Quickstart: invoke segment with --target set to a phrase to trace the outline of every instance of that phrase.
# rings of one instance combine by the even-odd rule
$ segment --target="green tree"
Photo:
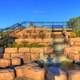
[[[77,37],[80,37],[80,15],[79,17],[71,18],[68,23],[68,26],[72,28],[74,33],[75,33]]]
[[[78,29],[80,29],[80,15],[79,17],[71,18],[68,23],[69,27],[73,28],[73,30]]]

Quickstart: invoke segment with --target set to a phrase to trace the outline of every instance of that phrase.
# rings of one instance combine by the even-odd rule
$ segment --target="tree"
[[[68,26],[72,28],[74,29],[72,30],[76,29],[80,29],[80,15],[79,17],[71,18],[68,23]]]
[[[72,28],[77,37],[80,37],[80,15],[79,17],[71,18],[68,23],[68,26]],[[71,35],[72,35],[72,34],[71,33]]]

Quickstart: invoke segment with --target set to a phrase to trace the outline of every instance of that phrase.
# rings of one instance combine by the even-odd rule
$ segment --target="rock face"
[[[25,77],[29,79],[36,80],[45,80],[45,70],[39,67],[39,65],[35,63],[21,64],[20,66],[21,61],[20,63],[20,59],[16,58],[14,58],[10,61],[8,61],[12,63],[10,64],[9,64],[7,68],[0,64],[0,68],[1,66],[0,71],[0,80],[15,80],[15,78]]]
[[[9,59],[13,58],[18,57],[22,58],[24,61],[24,62],[28,63],[26,62],[38,60],[40,59],[40,54],[46,55],[44,54],[49,54],[53,53],[54,50],[52,49],[54,48],[48,47],[34,48],[26,48],[22,47],[24,48],[5,48],[3,56],[3,58]]]
[[[1,70],[0,68],[0,80],[14,80],[15,77],[14,72],[14,71],[9,69]]]
[[[14,57],[16,58],[11,58],[11,65],[13,66],[17,66],[18,64],[18,66],[22,64],[21,62],[21,58],[18,58]]]
[[[29,38],[21,39],[23,38],[19,39],[15,39],[15,41],[18,45],[25,44],[36,44],[46,46],[48,46],[52,43],[53,39],[52,38],[48,38],[42,39],[39,38],[35,39]]]
[[[80,53],[80,47],[74,46],[73,47],[69,47],[64,49],[64,52],[65,56],[69,57],[71,60],[76,61],[80,61],[80,56],[79,51]]]
[[[63,53],[63,51],[64,47],[68,46],[64,44],[65,41],[64,36],[62,32],[63,31],[57,32],[53,32],[47,28],[36,28],[33,27],[29,28],[23,29],[19,31],[15,31],[10,34],[10,36],[15,37],[14,43],[15,42],[12,47],[14,46],[18,46],[16,48],[5,48],[3,52],[3,50],[0,50],[0,53],[3,53],[2,59],[0,59],[0,68],[1,66],[0,75],[0,80],[15,80],[15,78],[26,77],[29,79],[34,80],[45,80],[45,74],[47,74],[47,78],[50,80],[67,80],[67,76],[65,72],[63,70],[56,68],[52,69],[54,68],[49,68],[47,72],[45,70],[46,65],[44,65],[43,65],[44,63],[47,64],[51,64],[54,53],[53,54],[54,50],[52,47],[49,46],[53,45],[53,42],[58,44],[53,47],[55,47],[55,51],[60,51],[58,52]],[[30,48],[26,46],[34,43],[42,46],[38,47],[34,47],[30,46],[32,47]],[[76,54],[74,58],[73,57],[71,54],[69,56],[73,59],[76,60],[80,59],[79,58]],[[48,58],[48,54],[49,55],[52,54],[52,58]],[[57,59],[54,58],[57,63],[60,63],[57,60]],[[43,70],[42,64],[44,67],[45,66],[44,69]],[[19,46],[20,45],[25,46],[23,47]],[[68,37],[68,35],[66,38],[67,41]],[[67,55],[68,55],[66,52],[64,53]],[[36,62],[37,64],[33,63]],[[5,78],[4,76],[5,74]],[[70,79],[72,79],[71,77]],[[52,37],[53,36],[55,37]]]
[[[0,66],[1,68],[5,68],[9,66],[10,66],[10,60],[8,59],[3,59],[5,58],[1,59],[0,60]]]
[[[38,67],[33,67],[29,65],[29,66],[24,65],[26,66],[17,67],[15,68],[17,77],[25,77],[35,80],[45,80],[45,73],[44,69],[42,69]]]
[[[78,37],[76,38],[70,38],[69,41],[70,45],[73,46],[80,46],[80,38]]]
[[[80,80],[80,71],[78,70],[73,70],[69,71],[69,80]]]
[[[16,58],[6,59],[4,58],[0,59],[0,68],[6,68],[11,66],[15,66],[19,65],[17,66],[21,65],[21,58],[14,57]]]
[[[35,27],[37,28],[31,27],[33,28],[27,28],[23,30],[19,31],[15,31],[9,35],[16,38],[15,41],[16,43],[20,45],[27,44],[38,43],[36,44],[47,46],[51,44],[53,39],[52,36],[51,38],[52,32],[51,33],[50,29],[46,28],[39,28]],[[15,34],[15,35],[14,36],[14,34]]]

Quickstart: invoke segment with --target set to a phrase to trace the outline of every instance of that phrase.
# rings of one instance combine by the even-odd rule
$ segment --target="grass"
[[[23,46],[25,47],[29,47],[30,48],[35,47],[40,48],[38,47],[43,47],[45,46],[41,45],[33,43],[34,44],[30,44]]]
[[[12,45],[13,48],[16,47],[14,48],[19,47],[17,48],[24,47],[33,48],[34,47],[35,48],[44,47],[44,45],[40,45],[36,43],[29,44],[25,44],[19,45],[15,43]]]

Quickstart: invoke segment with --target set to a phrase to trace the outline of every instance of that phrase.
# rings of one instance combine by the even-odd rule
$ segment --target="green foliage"
[[[31,43],[33,44],[25,44],[24,47],[30,47],[28,48],[37,47],[45,47],[42,45],[40,45],[36,43]]]
[[[72,27],[74,32],[76,35],[76,37],[80,37],[80,15],[79,17],[71,18],[68,23],[68,25]]]
[[[78,29],[73,32],[75,32],[77,37],[80,37],[80,29]]]
[[[7,36],[8,33],[6,32],[0,32],[0,34],[3,38]]]
[[[68,23],[68,25],[74,29],[79,29],[80,27],[80,15],[79,17],[71,18]]]
[[[75,38],[77,34],[76,32],[71,32],[69,36],[71,38]]]
[[[42,45],[40,45],[36,43],[30,44],[22,44],[20,45],[14,42],[11,47],[19,47],[17,48],[24,47],[30,47],[28,48],[37,47],[37,48],[40,47],[45,47]]]
[[[11,47],[15,47],[16,49],[16,47],[19,48],[21,46],[19,45],[15,42],[14,41]]]

